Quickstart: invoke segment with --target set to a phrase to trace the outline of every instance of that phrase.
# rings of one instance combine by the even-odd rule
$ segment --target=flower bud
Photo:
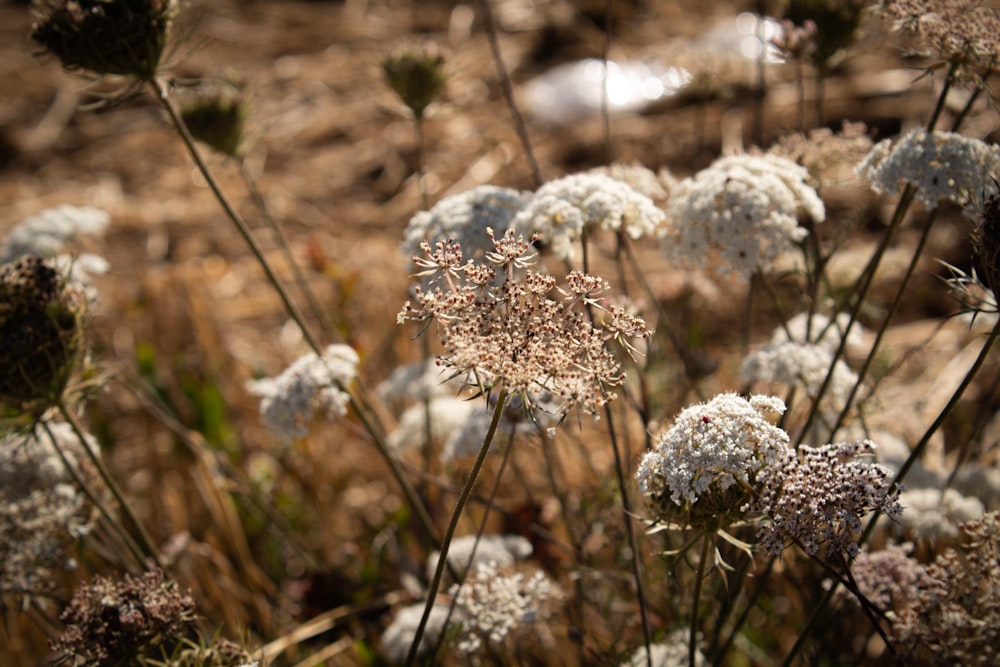
[[[81,327],[85,301],[83,294],[69,285],[65,277],[38,256],[25,256],[0,268],[0,401],[20,410],[40,402],[51,405],[59,400],[67,384],[82,346]]]
[[[177,10],[176,0],[39,0],[35,5],[38,18],[32,27],[31,38],[46,50],[56,56],[67,69],[88,71],[93,73],[132,76],[144,81],[152,80],[157,73],[170,27]]]
[[[447,78],[444,72],[445,57],[433,44],[422,47],[402,47],[396,50],[383,61],[382,68],[389,84],[400,98],[413,112],[418,119],[422,117],[424,111],[443,91]]]
[[[193,92],[181,105],[181,117],[193,138],[206,144],[213,149],[229,157],[238,157],[243,150],[244,131],[248,108],[247,100],[240,85],[229,81],[224,81],[219,83],[205,86]]]

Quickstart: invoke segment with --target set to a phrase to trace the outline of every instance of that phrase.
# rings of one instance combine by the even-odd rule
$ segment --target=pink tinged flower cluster
[[[723,157],[697,174],[678,183],[672,192],[667,211],[668,224],[663,231],[663,250],[670,260],[694,266],[704,266],[711,251],[717,251],[720,259],[719,272],[747,278],[758,270],[767,270],[778,257],[791,250],[808,235],[808,231],[797,223],[802,217],[819,223],[825,219],[825,208],[814,188],[808,183],[809,175],[806,169],[786,158],[774,155],[742,155]]]
[[[322,358],[313,353],[301,357],[278,376],[250,382],[247,387],[251,393],[261,398],[260,411],[264,424],[285,442],[306,436],[308,427],[317,412],[329,416],[341,416],[345,414],[350,397],[343,389],[355,377],[359,358],[353,349],[345,345],[332,345],[326,348]]]
[[[640,318],[610,317],[608,325],[593,324],[585,307],[600,309],[602,296],[610,287],[604,279],[573,271],[559,287],[555,277],[528,269],[534,258],[530,243],[509,229],[502,239],[494,239],[494,249],[485,255],[486,262],[464,261],[461,245],[450,241],[424,245],[425,258],[415,258],[415,264],[423,270],[416,276],[429,279],[431,288],[414,287],[414,300],[406,303],[396,319],[400,323],[411,321],[435,324],[444,350],[438,362],[483,387],[502,389],[525,398],[527,407],[533,407],[538,397],[552,395],[561,414],[574,407],[593,414],[614,397],[611,389],[624,383],[621,365],[607,342],[624,336],[641,337],[651,335]],[[497,284],[498,272],[503,281]]]
[[[829,555],[835,553],[853,558],[859,552],[856,541],[862,527],[861,518],[875,511],[894,517],[903,512],[898,500],[899,490],[891,485],[892,472],[873,461],[874,443],[865,441],[830,444],[817,448],[802,446],[798,452],[789,451],[759,475],[754,512],[768,518],[759,528],[760,543],[767,554],[779,554],[787,544],[796,543],[808,554],[816,555],[825,543]]]

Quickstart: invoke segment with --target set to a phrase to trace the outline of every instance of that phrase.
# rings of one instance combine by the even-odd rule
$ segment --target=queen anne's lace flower
[[[723,393],[706,403],[690,406],[677,415],[673,425],[659,437],[655,450],[645,453],[636,474],[640,491],[649,497],[656,517],[675,523],[705,528],[723,527],[747,515],[746,509],[754,494],[755,480],[762,469],[779,461],[788,452],[789,438],[786,432],[770,423],[764,415],[768,413],[781,414],[786,408],[780,399],[768,396],[754,396],[747,400],[733,393]]]
[[[917,189],[915,196],[930,209],[934,209],[943,201],[951,201],[963,205],[975,201],[988,190],[995,189],[991,178],[1000,171],[1000,148],[953,132],[935,131],[929,133],[922,129],[914,129],[894,142],[885,140],[875,145],[858,167],[858,171],[870,182],[876,192],[896,192],[903,183],[912,183]]]
[[[809,343],[826,349],[832,353],[836,351],[842,339],[842,334],[847,328],[850,318],[849,313],[840,313],[833,319],[821,313],[815,313],[810,316],[806,313],[800,313],[786,322],[784,326],[778,327],[772,333],[771,344],[775,345],[790,341],[798,343]],[[849,332],[846,346],[850,348],[860,345],[863,328],[855,321]]]
[[[305,436],[314,413],[318,411],[330,415],[344,415],[350,396],[341,388],[356,377],[356,368],[359,361],[357,353],[347,345],[331,345],[325,350],[322,359],[313,353],[301,357],[277,377],[248,382],[247,388],[253,394],[261,398],[260,410],[264,423],[277,435],[286,441]]]
[[[425,606],[423,602],[398,609],[391,623],[383,632],[381,639],[382,647],[391,664],[400,664],[404,662],[415,636]],[[422,638],[418,656],[436,646],[440,637],[445,630],[449,612],[449,604],[435,604],[432,608]],[[456,624],[461,623],[461,615],[452,613],[451,622]]]
[[[665,220],[665,215],[650,198],[638,192],[621,180],[594,173],[581,173],[551,181],[538,189],[531,201],[518,215],[514,227],[536,234],[541,241],[551,245],[554,255],[564,259],[571,259],[574,255],[574,242],[589,230],[603,229],[615,231],[622,230],[634,239],[655,234]]]
[[[93,207],[79,207],[67,205],[62,205],[55,208],[47,209],[22,221],[11,230],[0,249],[0,263],[9,262],[23,255],[34,255],[49,257],[56,255],[66,243],[83,234],[98,234],[104,231],[110,220],[109,213]]]
[[[479,566],[461,587],[453,586],[450,592],[456,598],[456,607],[462,619],[462,630],[458,645],[459,651],[468,654],[476,654],[484,645],[496,650],[497,645],[502,645],[508,637],[522,626],[530,625],[538,619],[544,603],[558,595],[558,588],[539,570],[530,578],[521,573],[504,575],[494,562]]]
[[[790,386],[802,386],[810,397],[815,397],[826,378],[834,354],[827,347],[813,344],[787,341],[771,344],[749,354],[742,362],[740,375],[744,382],[775,382]],[[822,399],[820,408],[824,415],[835,417],[842,409],[859,377],[839,358],[834,365],[832,378]]]
[[[650,644],[648,653],[645,646],[639,647],[629,659],[621,663],[619,667],[645,667],[651,663],[653,667],[687,667],[689,663],[689,634],[684,630],[676,630],[669,635],[665,641]],[[695,666],[700,667],[705,667],[708,663],[701,650],[697,650],[695,654]]]
[[[768,518],[759,528],[760,543],[767,554],[776,555],[790,542],[796,543],[809,554],[818,554],[821,544],[827,544],[828,552],[853,557],[859,552],[855,542],[861,529],[861,518],[875,510],[895,518],[902,510],[898,502],[899,489],[891,486],[892,473],[886,468],[870,460],[875,445],[869,441],[825,445],[818,448],[803,446],[797,451],[786,451],[780,459],[758,475],[757,497],[753,504],[753,512]]]
[[[484,565],[491,564],[495,567],[506,567],[514,565],[516,561],[529,557],[533,550],[530,541],[518,535],[482,535],[477,542],[476,535],[467,535],[454,538],[448,550],[448,562],[454,572],[460,575],[468,569],[475,570]],[[429,578],[433,578],[440,556],[440,551],[435,551],[428,557],[426,570]],[[472,556],[472,561],[470,566],[470,556]]]
[[[721,273],[732,273],[745,278],[758,270],[767,270],[775,260],[805,238],[808,231],[798,225],[799,216],[805,216],[818,223],[825,219],[825,208],[817,193],[808,183],[808,171],[788,159],[772,155],[759,156],[742,154],[721,158],[706,169],[682,181],[673,189],[667,211],[669,223],[664,229],[663,250],[670,260],[703,267],[711,249],[717,250],[723,262],[718,268]]]
[[[409,257],[420,254],[420,244],[426,241],[433,246],[436,242],[452,240],[460,245],[466,258],[481,258],[487,250],[493,250],[493,243],[486,230],[491,227],[498,236],[502,236],[515,220],[515,216],[526,206],[530,199],[530,193],[489,185],[482,185],[463,193],[442,199],[429,210],[419,212],[412,217],[406,230],[402,250]],[[518,231],[525,232],[529,230],[519,228]]]

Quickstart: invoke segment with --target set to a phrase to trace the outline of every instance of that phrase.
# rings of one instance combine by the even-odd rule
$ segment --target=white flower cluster
[[[12,261],[22,255],[28,254],[49,257],[56,255],[68,241],[75,239],[78,235],[102,233],[110,221],[109,213],[93,207],[78,207],[67,205],[62,205],[55,208],[45,210],[22,221],[11,230],[0,249],[0,263]]]
[[[917,187],[916,198],[933,210],[943,201],[951,201],[963,205],[976,201],[989,190],[996,190],[991,178],[1000,171],[1000,149],[982,141],[951,132],[937,131],[929,133],[922,129],[914,129],[894,142],[887,139],[875,145],[857,168],[877,192],[896,192],[903,183],[910,183]]]
[[[800,313],[786,322],[784,326],[776,328],[772,335],[771,341],[772,345],[791,341],[799,343],[809,343],[826,349],[832,353],[836,351],[839,346],[851,317],[848,313],[839,313],[833,319],[822,313]],[[855,322],[848,333],[847,348],[860,346],[863,329],[859,323]]]
[[[751,353],[742,361],[740,375],[743,382],[773,382],[791,386],[802,386],[809,397],[815,397],[827,376],[834,353],[826,347],[816,344],[786,341],[768,345]],[[843,408],[859,377],[839,358],[833,366],[833,375],[819,406],[823,415],[836,417]]]
[[[958,526],[981,518],[985,512],[984,504],[977,498],[964,496],[956,489],[924,488],[905,489],[900,495],[899,501],[904,510],[891,527],[895,534],[900,534],[910,540],[925,541],[932,541],[939,545],[956,540],[959,536]]]
[[[527,578],[521,573],[506,575],[502,574],[495,563],[487,563],[479,566],[468,581],[460,586],[453,586],[450,592],[456,599],[456,607],[463,624],[462,635],[457,647],[459,651],[468,654],[476,654],[484,645],[494,648],[503,643],[510,633],[520,626],[533,623],[537,618],[542,604],[558,594],[558,588],[540,571]]]
[[[655,450],[647,452],[640,463],[636,475],[641,493],[650,497],[656,511],[664,518],[710,523],[716,522],[721,515],[740,513],[752,495],[752,487],[758,472],[780,459],[789,449],[789,434],[768,422],[765,413],[782,414],[786,407],[779,398],[768,396],[754,396],[747,400],[734,393],[723,393],[708,402],[690,406],[677,415],[673,425],[659,437]]]
[[[622,230],[633,239],[656,234],[665,221],[665,215],[650,198],[638,192],[623,181],[597,173],[580,173],[551,181],[540,187],[529,203],[516,217],[515,226],[537,235],[541,241],[550,245],[556,256],[568,260],[574,257],[574,244],[586,231],[600,229],[615,231]]]
[[[398,609],[392,621],[381,636],[381,643],[386,656],[391,664],[402,664],[406,659],[424,611],[425,603],[418,603]],[[446,628],[449,612],[449,604],[436,604],[432,606],[417,655],[422,655],[435,646]],[[457,617],[452,614],[451,621],[457,622]]]
[[[705,169],[677,184],[672,193],[667,210],[668,224],[663,235],[663,250],[669,259],[684,264],[703,266],[711,250],[717,250],[723,262],[718,269],[720,273],[731,273],[746,278],[758,270],[767,270],[774,261],[804,239],[809,232],[797,224],[801,215],[821,223],[825,218],[825,208],[815,189],[808,184],[808,171],[790,160],[774,155],[753,155],[741,154],[721,158]]]
[[[307,427],[316,412],[321,412],[329,416],[346,414],[349,397],[342,388],[354,378],[359,360],[357,353],[347,345],[330,345],[320,358],[312,352],[298,359],[277,377],[251,381],[246,386],[250,393],[261,398],[260,411],[265,425],[283,440],[287,442],[305,436],[308,431]]]
[[[491,562],[494,566],[505,567],[512,566],[516,561],[529,557],[533,550],[530,542],[523,537],[516,535],[483,535],[477,542],[476,535],[467,535],[453,539],[448,551],[448,561],[453,571],[460,575],[468,569],[476,569]],[[440,551],[433,551],[429,557],[427,563],[428,579],[433,578],[440,556]]]
[[[466,192],[444,198],[427,211],[420,211],[412,217],[406,230],[402,250],[408,256],[421,255],[420,243],[426,241],[431,244],[452,239],[461,245],[465,258],[480,258],[488,251],[493,250],[493,244],[486,230],[491,227],[497,236],[502,236],[514,221],[515,217],[529,201],[531,193],[490,185],[480,185]]]
[[[26,596],[47,594],[56,578],[55,572],[70,562],[69,549],[74,540],[88,534],[97,517],[89,500],[78,488],[56,450],[57,445],[77,474],[85,478],[94,474],[85,451],[69,425],[64,423],[49,423],[48,428],[55,440],[40,426],[31,434],[7,434],[0,442],[0,595]],[[96,453],[97,445],[91,436],[86,435],[87,446]]]
[[[650,644],[648,653],[645,646],[639,647],[629,659],[621,663],[619,667],[645,667],[650,663],[655,667],[687,667],[689,663],[688,633],[684,630],[675,630],[663,641],[656,643]],[[695,667],[705,667],[709,663],[700,649],[695,652]]]

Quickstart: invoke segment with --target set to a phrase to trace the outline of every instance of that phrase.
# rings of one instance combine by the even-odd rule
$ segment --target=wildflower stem
[[[427,593],[427,601],[408,653],[405,665],[411,667],[415,664],[422,638],[448,561],[448,551],[464,508],[468,501],[496,433],[508,396],[506,389],[502,389],[499,394],[485,438],[456,504],[441,544],[439,559]]]
[[[122,541],[141,566],[144,561],[144,557],[142,551],[128,533],[111,514],[107,507],[82,479],[75,467],[69,460],[47,422],[42,420],[40,424],[45,431],[57,454],[69,474],[80,489],[109,524],[114,532]],[[80,440],[81,446],[89,451],[89,444],[84,440]]]
[[[501,55],[495,22],[488,0],[479,0],[479,5],[482,13],[484,25],[489,41],[493,57],[497,68],[504,97],[511,112],[516,130],[531,170],[535,188],[540,187],[544,182],[532,148],[526,125],[515,100],[513,88],[510,77]]]
[[[122,513],[126,516],[138,535],[139,546],[145,557],[151,560],[157,568],[164,569],[158,552],[148,534],[124,497],[119,487],[102,461],[86,443],[86,437],[77,419],[64,403],[60,402],[57,407],[63,417],[71,427],[91,462],[120,506]],[[150,569],[144,560],[139,558],[145,568]]]
[[[168,93],[167,84],[158,80],[150,80],[149,85],[169,116],[197,167],[227,216],[233,223],[261,266],[270,282],[282,301],[288,314],[296,322],[309,346],[318,356],[323,357],[321,348],[282,284],[278,279],[247,224],[231,205],[202,158],[191,135],[177,111]]]
[[[702,538],[702,543],[696,575],[690,617],[690,631],[688,653],[688,667],[696,667],[696,658],[698,653],[699,611],[703,581],[705,577],[705,565],[708,558],[711,541],[710,534],[705,534]]]

